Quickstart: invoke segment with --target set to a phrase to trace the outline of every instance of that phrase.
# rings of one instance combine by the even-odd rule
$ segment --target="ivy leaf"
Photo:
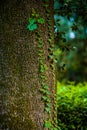
[[[54,61],[56,64],[58,62],[55,58]]]
[[[51,126],[51,125],[50,121],[45,121],[45,126],[46,128],[50,128]]]
[[[55,130],[59,130],[56,128],[52,129]]]
[[[46,90],[42,88],[39,90],[44,93],[45,93]]]
[[[50,103],[50,99],[48,98],[47,97],[47,102]]]
[[[45,94],[50,95],[50,92],[47,90],[45,90]]]
[[[53,59],[53,55],[49,55],[49,58],[52,59]]]
[[[51,42],[53,40],[50,38],[49,37],[48,42]]]
[[[47,102],[46,105],[46,106],[50,108],[51,106],[51,104]]]
[[[46,96],[42,96],[42,99],[46,101],[47,99],[47,97]]]
[[[45,79],[47,78],[43,75],[39,76],[43,79]]]
[[[44,88],[47,89],[50,87],[48,85],[44,85]]]
[[[32,31],[36,29],[37,29],[37,24],[28,24],[27,29],[31,31]]]
[[[36,18],[40,17],[39,16],[39,14],[36,14]]]
[[[47,107],[45,108],[46,112],[50,113],[50,107]]]
[[[49,91],[44,89],[45,88],[42,88],[39,90],[45,94],[50,95],[50,92]]]
[[[30,17],[29,22],[30,24],[34,24],[35,22],[35,20],[31,18]]]
[[[38,19],[38,23],[44,24],[43,23],[45,22],[44,18],[40,18]]]

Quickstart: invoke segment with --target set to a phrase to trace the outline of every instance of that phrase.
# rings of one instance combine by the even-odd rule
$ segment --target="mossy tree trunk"
[[[38,30],[42,38],[43,42],[44,43],[42,48],[43,52],[43,59],[46,70],[45,73],[46,79],[46,83],[49,87],[51,103],[51,114],[50,118],[54,117],[54,110],[53,110],[55,87],[55,83],[54,70],[51,65],[52,64],[53,66],[52,60],[49,60],[49,49],[51,45],[50,44],[48,38],[49,40],[49,34],[53,42],[53,0],[49,0],[48,5],[48,10],[46,10],[46,6],[43,6],[47,4],[45,0],[30,0],[24,0],[26,1],[20,0],[6,0],[2,1],[2,0],[0,2],[0,130],[45,130],[44,126],[44,122],[49,116],[45,110],[45,103],[42,99],[43,93],[39,92],[42,87],[42,80],[40,70],[40,65],[39,50],[40,50],[38,46],[39,42],[38,41],[38,36],[36,32],[36,30],[31,32],[26,28],[27,26],[29,17],[31,17],[32,8],[34,8],[37,14],[38,13],[42,17],[45,19],[45,23],[43,25],[39,25]],[[48,26],[49,26],[47,13],[50,13],[49,17],[51,21],[50,30],[49,30]],[[51,44],[53,44],[52,41]]]

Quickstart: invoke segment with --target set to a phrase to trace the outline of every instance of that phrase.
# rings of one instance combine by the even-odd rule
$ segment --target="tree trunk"
[[[52,121],[54,116],[54,105],[55,83],[55,78],[54,71],[53,60],[49,58],[50,52],[52,56],[52,52],[48,50],[52,49],[53,45],[53,0],[47,2],[46,0],[30,0],[32,1],[27,0],[23,1],[24,0],[4,0],[4,4],[2,0],[0,2],[0,130],[44,130],[48,128],[49,128],[50,130],[49,125],[44,127],[44,122],[50,118],[52,123]],[[32,15],[32,10],[35,10],[35,14],[39,14],[42,19],[42,16],[45,20],[45,24],[38,24],[38,28],[36,30],[30,31],[27,29],[28,19],[33,16]],[[42,99],[43,98],[47,96],[47,99],[50,99],[51,103],[51,110],[47,110],[45,109],[48,102]],[[43,93],[43,84],[49,88],[44,88],[47,90],[47,94],[45,91]],[[42,48],[39,47],[40,43],[38,38],[41,38],[41,42],[43,42]],[[48,91],[49,92],[51,93],[47,95]],[[45,6],[48,4],[48,7]],[[51,21],[51,24],[48,22]],[[41,67],[43,68],[41,71]],[[41,55],[40,53],[41,50]]]

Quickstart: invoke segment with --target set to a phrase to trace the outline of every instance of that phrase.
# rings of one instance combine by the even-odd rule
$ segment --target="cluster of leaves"
[[[73,130],[82,129],[80,130],[84,129],[85,130],[87,127],[87,121],[86,123],[87,117],[87,83],[81,84],[83,83],[79,83],[76,85],[74,85],[74,82],[69,82],[68,84],[60,83],[58,81],[58,120],[59,124],[58,125],[60,126],[61,130],[69,130],[69,129]]]
[[[40,71],[39,69],[40,73],[40,77],[42,81],[41,83],[42,87],[40,90],[41,94],[42,92],[42,97],[41,97],[44,102],[45,106],[44,111],[45,109],[45,113],[46,111],[49,115],[51,111],[51,109],[50,96],[49,87],[46,82],[46,78],[45,71],[49,70],[48,69],[48,67],[44,62],[43,53],[44,55],[43,47],[43,43],[44,45],[43,40],[41,34],[38,30],[37,32],[38,46],[39,50],[38,53],[39,59]],[[50,123],[49,119],[48,119],[44,121],[44,127],[48,129],[49,128],[50,130],[51,125],[51,121]]]
[[[43,24],[44,23],[44,19],[42,18],[37,19],[37,20],[34,18],[30,18],[29,20],[29,24],[27,25],[27,29],[30,31],[32,31],[36,29],[37,29],[38,25],[38,23]]]
[[[29,31],[33,31],[33,30],[37,29],[38,25],[39,24],[43,24],[45,21],[43,17],[42,19],[39,15],[39,13],[38,15],[34,9],[32,9],[32,16],[33,17],[29,18],[29,22],[27,26],[27,28]]]

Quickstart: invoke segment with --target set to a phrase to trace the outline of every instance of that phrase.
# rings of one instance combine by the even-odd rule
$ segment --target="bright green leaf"
[[[37,24],[28,24],[27,29],[29,29],[31,31],[35,30],[36,28],[37,30]]]
[[[35,22],[35,20],[31,18],[30,17],[29,22],[30,24],[34,24]]]
[[[51,125],[50,121],[45,121],[45,126],[46,128],[50,128],[51,126]]]
[[[44,85],[44,88],[47,89],[50,87],[48,85]]]
[[[46,101],[47,99],[47,97],[46,96],[42,96],[42,99]]]
[[[51,104],[47,102],[46,105],[46,106],[50,108],[51,106]]]
[[[44,18],[40,18],[38,19],[38,23],[44,24],[43,23],[45,22]]]
[[[49,114],[50,112],[50,107],[45,107],[45,109]]]

